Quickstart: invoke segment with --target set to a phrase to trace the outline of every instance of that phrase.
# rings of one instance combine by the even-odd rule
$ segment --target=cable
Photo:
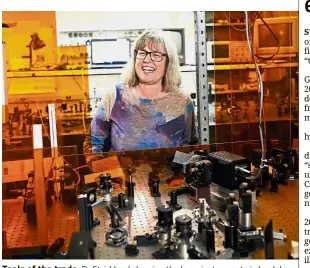
[[[238,31],[242,31],[240,32],[246,31],[246,27],[245,29],[241,29],[236,27],[231,23],[229,18],[226,13],[226,11],[224,11],[225,16],[227,20],[228,25],[232,27],[234,29]]]
[[[257,58],[265,60],[270,60],[274,58],[278,53],[280,49],[280,45],[279,40],[271,29],[268,24],[262,17],[260,14],[260,11],[256,11],[258,12],[255,12],[252,18],[252,21],[250,27],[248,24],[248,28],[251,28],[259,16],[260,19],[268,29],[274,38],[277,44],[277,48],[276,52],[272,55],[267,57],[263,57],[256,54],[255,55]],[[228,25],[232,27],[234,29],[241,32],[246,31],[247,33],[247,26],[245,29],[241,29],[234,26],[230,21],[229,17],[227,16],[226,11],[223,11],[227,20]],[[246,19],[246,23],[249,23],[248,18]]]
[[[264,132],[264,138],[265,136],[264,143],[265,148],[264,146],[265,149],[266,147],[266,138],[267,136],[266,131],[267,127],[266,129],[266,123],[264,110],[264,106],[262,103],[262,119],[264,123],[264,128],[263,126]],[[253,51],[254,51],[253,46],[253,40],[252,35],[250,30],[249,33],[249,38],[252,50]],[[252,57],[255,64],[256,61],[255,56],[254,58],[252,54],[251,55]],[[256,19],[259,15],[259,12],[257,12],[256,17]]]
[[[89,165],[82,165],[84,166],[77,167],[76,170],[79,170],[80,169],[89,167]]]
[[[265,164],[265,152],[264,139],[262,123],[262,112],[263,100],[264,96],[262,79],[261,74],[256,61],[255,59],[255,55],[252,49],[250,38],[249,26],[248,13],[249,12],[245,11],[246,21],[246,33],[248,46],[253,59],[258,78],[259,94],[260,98],[259,113],[259,130],[261,145],[262,153],[262,157],[260,167],[260,173]]]
[[[226,11],[223,11],[227,20],[228,25],[235,29],[235,30],[243,32],[244,31],[246,31],[246,28],[242,29],[236,27],[231,23],[229,18],[226,13]],[[259,11],[258,11],[254,13],[253,17],[253,21],[251,25],[249,26],[251,27],[253,26],[257,18],[259,13],[261,12]]]
[[[262,18],[260,14],[258,14],[258,16],[262,21],[268,29],[274,38],[277,43],[277,45],[278,47],[276,52],[272,55],[268,57],[262,57],[256,54],[255,55],[257,58],[266,60],[271,59],[273,59],[278,53],[280,49],[280,45],[279,40],[269,26],[266,21]]]

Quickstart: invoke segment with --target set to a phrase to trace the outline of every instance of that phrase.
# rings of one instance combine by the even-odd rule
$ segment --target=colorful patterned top
[[[84,143],[84,153],[90,154],[104,152],[105,143],[110,139],[110,146],[109,151],[122,151],[157,148],[165,148],[169,147],[196,144],[198,141],[196,129],[196,123],[193,104],[190,98],[180,91],[176,92],[170,92],[166,96],[156,99],[147,99],[135,97],[132,91],[123,85],[118,84],[113,93],[107,93],[95,113],[90,126],[90,132],[87,136]]]

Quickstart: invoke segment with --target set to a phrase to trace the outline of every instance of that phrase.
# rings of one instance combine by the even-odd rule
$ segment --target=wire
[[[246,27],[245,29],[242,29],[238,28],[231,23],[229,18],[226,13],[226,11],[224,11],[225,16],[229,25],[230,26],[236,30],[239,31],[244,32],[242,31],[246,31]]]
[[[251,28],[259,16],[260,19],[268,29],[272,35],[275,40],[277,44],[277,48],[276,52],[272,55],[267,57],[263,57],[256,54],[255,55],[257,58],[265,60],[270,60],[274,58],[279,52],[280,48],[280,45],[279,40],[268,24],[263,18],[260,14],[260,11],[256,11],[258,12],[255,12],[252,18],[252,21],[250,27],[248,24],[248,28]],[[228,25],[235,29],[235,30],[243,32],[243,31],[247,31],[247,27],[244,29],[238,28],[231,23],[229,18],[226,13],[226,11],[223,11],[227,20]],[[247,17],[246,21],[248,21],[245,23],[249,23]]]
[[[84,166],[77,167],[76,170],[79,170],[80,169],[89,167],[89,165],[82,165]]]
[[[235,30],[243,32],[244,31],[246,31],[246,28],[242,29],[238,28],[231,23],[229,18],[226,13],[226,11],[223,11],[227,20],[228,25],[235,29]],[[258,11],[254,13],[253,17],[253,21],[251,25],[249,26],[252,27],[256,20],[260,11]]]
[[[280,45],[279,40],[271,29],[267,23],[262,17],[259,13],[258,16],[268,29],[274,38],[276,42],[278,47],[275,53],[272,55],[268,57],[263,57],[256,54],[255,55],[257,58],[267,60],[273,59],[278,53],[280,49]]]
[[[264,148],[266,148],[266,139],[267,135],[266,131],[267,127],[266,129],[266,123],[264,109],[264,104],[262,104],[262,119],[264,123],[264,128],[263,126],[264,132],[264,138],[265,136],[264,143]],[[254,51],[253,46],[253,40],[252,35],[250,30],[249,33],[249,38],[252,50],[253,51]],[[259,12],[258,11],[255,15],[256,19],[259,16]],[[255,56],[254,58],[252,54],[251,55],[253,59],[254,63],[256,63],[256,61]],[[262,89],[263,91],[263,88]]]
[[[254,52],[253,52],[251,44],[250,34],[249,25],[248,13],[249,12],[245,11],[246,21],[246,33],[248,46],[253,59],[257,75],[259,90],[260,103],[259,106],[259,130],[261,145],[262,153],[262,157],[261,161],[260,170],[261,171],[264,166],[265,160],[265,148],[263,131],[262,122],[262,108],[263,104],[264,92],[261,74],[256,61]]]

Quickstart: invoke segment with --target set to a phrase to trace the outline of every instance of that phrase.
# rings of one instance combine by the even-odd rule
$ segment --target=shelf
[[[86,116],[85,114],[83,119],[83,115],[79,114],[81,115],[68,115],[64,116],[64,115],[59,116],[59,120],[64,121],[70,120],[68,121],[77,120],[91,120],[93,116],[93,114],[87,113]]]
[[[103,98],[98,96],[99,97],[93,97],[85,99],[81,98],[65,99],[48,100],[40,101],[36,101],[32,100],[28,101],[21,101],[21,100],[9,102],[8,105],[19,104],[26,104],[24,103],[31,104],[35,104],[40,103],[41,105],[46,104],[46,105],[50,103],[60,104],[64,102],[68,103],[77,102],[83,102],[87,104],[91,101],[94,100],[100,100]]]
[[[105,75],[119,75],[122,73],[122,69],[109,69],[75,70],[62,70],[40,71],[7,71],[7,78],[19,78],[40,77],[49,77],[70,76],[74,76]],[[226,65],[207,65],[207,70],[218,70],[251,69],[255,69],[255,64],[228,64]],[[289,67],[298,67],[298,62],[291,62],[289,63],[271,63],[273,64],[260,63],[257,65],[261,68],[266,68]],[[181,66],[180,68],[181,72],[196,72],[196,66]]]
[[[8,71],[7,74],[7,78],[19,78],[40,77],[48,77],[69,76],[81,76],[86,75],[84,76],[93,75],[120,75],[124,69],[120,68],[108,68],[106,69],[96,69],[74,70],[54,70],[46,71],[48,70],[36,71]],[[184,66],[180,67],[181,72],[195,72],[196,70],[196,66],[188,65]]]
[[[228,22],[224,22],[222,23],[206,23],[206,27],[211,27],[224,26],[228,26],[226,27],[231,26],[245,26],[245,23],[232,23],[228,24]]]
[[[12,143],[12,140],[18,140],[31,139],[34,137],[31,135],[18,135],[10,137],[5,133],[4,134],[2,137],[2,140],[10,139]],[[58,133],[58,136],[62,136],[79,135],[85,135],[85,133],[83,129],[79,129],[81,130],[72,130],[71,132],[67,132],[63,131],[60,133]],[[43,134],[42,136],[43,138],[47,138],[49,137],[45,134]]]
[[[236,90],[220,91],[216,91],[216,92],[212,90],[212,95],[221,95],[230,94],[234,94],[249,93],[258,92],[258,89],[253,89],[251,90]]]
[[[90,70],[86,69],[88,70],[65,70],[37,71],[21,71],[7,72],[7,77],[10,78],[17,78],[38,77],[48,77],[67,76],[74,76],[89,75],[110,74],[119,74],[121,73],[121,69],[102,69]]]
[[[249,124],[258,123],[258,120],[253,120],[249,121],[242,121],[236,122],[238,121],[230,122],[224,122],[218,123],[211,121],[209,122],[209,126],[215,126],[228,125],[245,124]],[[296,121],[299,119],[295,119],[288,117],[280,117],[282,118],[276,117],[278,118],[272,118],[264,120],[267,122],[286,121]]]
[[[207,65],[207,70],[236,70],[241,69],[239,70],[248,69],[255,69],[255,65],[253,64],[230,64],[226,65]],[[287,63],[272,63],[268,64],[264,63],[259,63],[257,64],[259,68],[277,68],[294,67],[298,67],[298,63],[296,62],[291,62]]]

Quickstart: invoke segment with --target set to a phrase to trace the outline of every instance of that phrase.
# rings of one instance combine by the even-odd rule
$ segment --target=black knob
[[[169,226],[173,225],[173,212],[172,208],[159,207],[158,209],[157,207],[158,217],[158,225],[164,227],[171,227]]]
[[[185,215],[181,215],[181,216],[176,217],[176,233],[179,233],[179,238],[188,238],[192,237],[192,220],[189,216]]]

